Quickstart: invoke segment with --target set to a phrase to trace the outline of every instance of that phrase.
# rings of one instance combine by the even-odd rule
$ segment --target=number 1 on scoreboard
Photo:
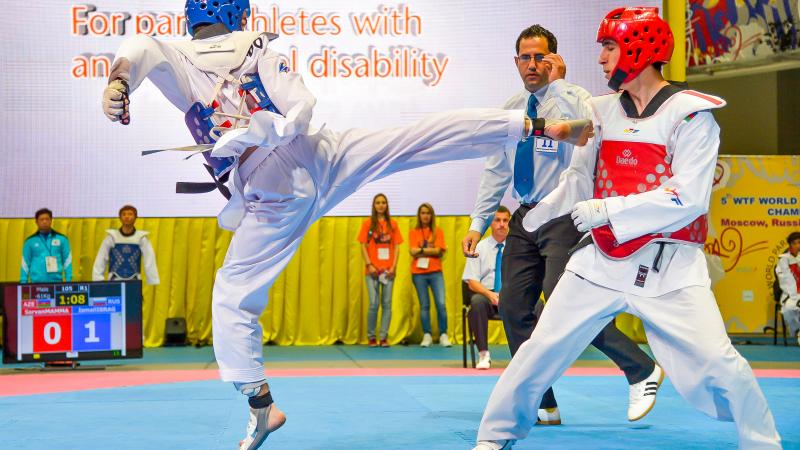
[[[90,351],[111,350],[111,317],[107,314],[77,314],[73,316],[73,350],[78,352],[83,351]]]
[[[87,322],[84,326],[88,331],[88,336],[84,340],[85,343],[100,343],[100,338],[96,335],[95,326],[95,321],[94,320]]]

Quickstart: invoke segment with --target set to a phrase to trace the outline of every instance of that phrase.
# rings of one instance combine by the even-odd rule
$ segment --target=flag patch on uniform
[[[689,115],[685,117],[684,121],[686,122],[690,122],[697,114],[697,112],[693,112],[695,113],[689,114]]]
[[[670,200],[679,206],[683,206],[683,204],[680,198],[679,194],[677,190],[673,188],[667,188],[663,189],[669,194],[672,196]]]
[[[289,72],[289,68],[287,64],[284,62],[280,62],[279,67],[279,72],[286,73],[288,73]]]

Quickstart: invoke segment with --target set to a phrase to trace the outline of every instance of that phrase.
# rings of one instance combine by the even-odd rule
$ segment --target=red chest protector
[[[670,138],[676,127],[688,116],[699,111],[724,106],[724,100],[691,91],[682,91],[669,97],[654,115],[643,119],[632,119],[627,117],[619,102],[619,94],[613,94],[593,99],[595,118],[601,125],[602,139],[597,162],[593,197],[597,199],[636,194],[657,189],[672,176],[672,160],[675,149],[668,149]],[[653,233],[644,235],[621,244],[616,240],[610,225],[594,228],[591,233],[595,244],[608,258],[624,260],[652,242],[671,242],[698,245],[705,244],[708,227],[707,217],[704,213],[686,226],[670,233]],[[672,192],[672,201],[678,205],[682,205],[678,192]]]
[[[789,268],[795,279],[797,287],[797,292],[800,292],[800,265],[796,263],[791,263],[790,265],[789,263]]]

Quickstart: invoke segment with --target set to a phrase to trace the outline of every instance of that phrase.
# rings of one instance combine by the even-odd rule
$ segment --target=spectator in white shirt
[[[483,370],[489,369],[491,365],[491,358],[488,346],[488,319],[497,314],[500,299],[502,258],[503,250],[508,233],[511,214],[506,207],[501,205],[495,213],[491,224],[491,235],[478,243],[476,249],[479,257],[467,259],[462,278],[467,284],[472,293],[469,320],[470,329],[475,336],[475,342],[479,352],[479,361],[475,368]]]
[[[780,298],[781,306],[781,311],[784,317],[785,322],[792,336],[796,337],[800,346],[800,232],[791,232],[787,238],[788,248],[786,252],[780,255],[775,270],[782,293]]]

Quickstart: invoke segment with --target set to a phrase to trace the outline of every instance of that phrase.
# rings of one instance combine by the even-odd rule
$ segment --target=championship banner
[[[710,207],[709,233],[705,246],[714,292],[728,332],[733,333],[761,332],[766,325],[772,326],[774,307],[772,288],[775,277],[774,269],[779,255],[787,250],[786,238],[792,231],[800,231],[800,156],[720,156],[717,165]]]

